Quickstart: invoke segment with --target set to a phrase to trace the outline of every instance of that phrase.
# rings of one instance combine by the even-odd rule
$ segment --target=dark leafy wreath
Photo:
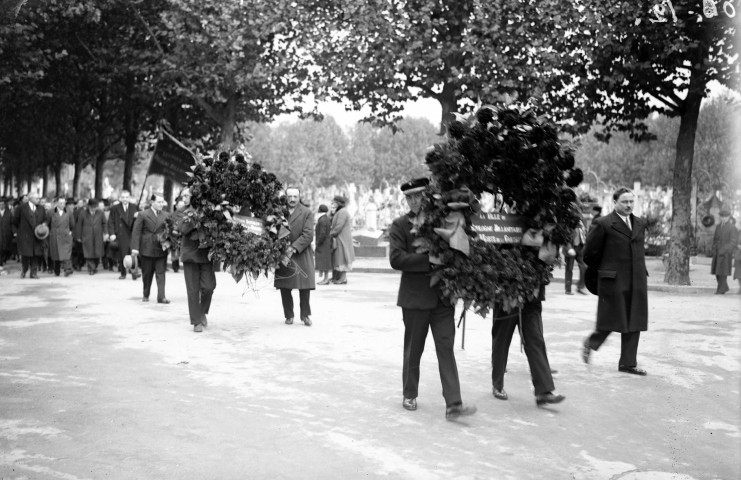
[[[435,145],[425,157],[432,174],[432,181],[423,200],[417,234],[423,239],[421,251],[428,251],[434,266],[432,281],[452,303],[462,299],[466,308],[472,307],[477,314],[485,315],[499,303],[507,311],[520,307],[537,296],[541,286],[547,284],[552,277],[553,265],[540,260],[539,249],[527,246],[489,244],[476,239],[477,234],[471,227],[471,217],[480,210],[478,200],[483,192],[501,195],[510,212],[525,216],[528,228],[542,230],[546,242],[554,246],[568,243],[580,218],[573,189],[584,179],[581,170],[574,167],[574,151],[559,141],[557,128],[543,117],[538,117],[531,109],[512,107],[498,109],[488,106],[480,108],[471,118],[459,118],[449,128],[447,141]],[[465,217],[464,230],[469,239],[469,256],[454,248],[433,229],[445,226],[445,220],[452,211],[461,211]]]
[[[264,171],[260,164],[248,162],[243,155],[237,155],[231,160],[226,152],[222,152],[217,159],[206,158],[196,164],[188,174],[190,178],[187,184],[191,191],[191,206],[195,209],[187,214],[196,227],[190,235],[203,247],[210,246],[210,257],[220,262],[231,272],[237,282],[244,276],[248,282],[250,274],[255,280],[262,273],[266,276],[277,267],[281,259],[285,256],[289,241],[285,234],[288,228],[286,207],[279,197],[282,186],[274,174]],[[249,232],[243,224],[233,221],[236,214],[259,218],[264,221],[265,233],[261,235]]]

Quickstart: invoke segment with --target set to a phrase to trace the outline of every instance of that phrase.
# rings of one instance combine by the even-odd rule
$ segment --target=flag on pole
[[[190,168],[195,162],[195,157],[191,151],[171,135],[162,130],[162,137],[158,141],[146,176],[154,174],[162,175],[176,182],[185,183],[189,178],[186,172],[190,172]]]

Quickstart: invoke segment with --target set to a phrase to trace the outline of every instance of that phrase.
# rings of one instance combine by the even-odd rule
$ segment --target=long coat
[[[158,237],[166,228],[166,220],[169,214],[161,210],[157,215],[153,209],[149,208],[139,213],[134,223],[130,245],[132,250],[138,250],[142,256],[153,257],[167,257],[167,251],[163,249]]]
[[[629,332],[646,331],[648,326],[647,273],[644,245],[645,223],[642,218],[631,215],[632,231],[624,222],[617,213],[613,212],[592,222],[583,252],[584,261],[590,268],[598,270],[598,291],[597,330],[602,331]]]
[[[354,249],[352,239],[352,223],[349,212],[343,207],[336,211],[332,218],[332,223],[330,232],[330,236],[336,240],[337,248],[332,251],[332,262],[334,270],[343,271],[350,271],[354,260]]]
[[[718,225],[715,230],[713,240],[713,256],[711,266],[711,274],[716,275],[731,275],[733,264],[733,253],[738,241],[738,231],[732,221],[727,221]]]
[[[14,225],[16,226],[18,251],[21,256],[43,256],[43,242],[37,239],[34,233],[35,228],[40,224],[45,223],[46,217],[45,209],[36,205],[35,213],[31,210],[28,201],[16,209],[14,213]]]
[[[136,214],[139,210],[135,204],[129,202],[127,210],[124,214],[123,204],[119,203],[111,207],[108,225],[108,231],[109,235],[116,235],[116,241],[118,245],[118,257],[122,258],[131,253],[131,237]]]
[[[292,262],[285,267],[281,265],[275,270],[274,288],[301,289],[315,289],[315,281],[314,253],[311,245],[314,234],[314,223],[313,214],[309,208],[299,203],[288,218],[291,246],[297,251],[291,258]]]
[[[104,212],[97,209],[91,213],[89,208],[85,208],[79,212],[77,221],[75,225],[75,238],[82,243],[83,256],[87,259],[101,258],[105,255],[104,234],[106,231],[106,223]]]
[[[427,310],[435,308],[438,304],[440,299],[440,293],[438,289],[430,286],[431,276],[429,258],[428,254],[415,253],[416,248],[412,244],[415,237],[411,234],[412,224],[407,214],[392,221],[389,231],[389,241],[390,249],[389,256],[391,267],[402,272],[397,301],[397,305],[404,308]]]
[[[13,213],[9,207],[6,207],[4,211],[0,215],[0,251],[10,251],[13,237]]]
[[[323,214],[317,221],[315,230],[316,250],[315,256],[316,262],[315,267],[317,271],[328,271],[332,270],[332,258],[330,230],[331,228],[331,221],[327,214]]]
[[[73,233],[75,225],[73,215],[70,211],[63,210],[60,216],[58,209],[51,213],[49,220],[50,232],[49,239],[51,260],[58,261],[63,261],[70,260],[73,246]]]

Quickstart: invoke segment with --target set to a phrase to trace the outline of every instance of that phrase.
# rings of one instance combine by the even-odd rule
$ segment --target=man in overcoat
[[[307,326],[311,326],[310,291],[315,289],[315,275],[314,254],[311,245],[314,235],[314,218],[311,209],[300,203],[300,192],[298,188],[291,187],[286,190],[286,200],[288,208],[289,238],[291,243],[280,267],[276,269],[275,274],[274,287],[280,290],[283,309],[286,324],[294,324],[294,303],[291,289],[299,289],[300,319]]]
[[[7,260],[11,257],[13,240],[13,213],[6,198],[0,198],[0,266],[4,265]]]
[[[180,256],[183,266],[190,320],[195,332],[202,332],[208,323],[207,317],[216,283],[213,262],[208,256],[211,247],[201,247],[197,234],[194,216],[195,210],[190,204],[191,190],[186,188],[180,195],[184,206],[174,228],[181,234]],[[195,233],[196,237],[192,238]]]
[[[134,223],[131,240],[131,247],[132,255],[140,255],[143,283],[143,302],[148,302],[153,278],[156,277],[157,289],[157,302],[163,304],[171,303],[165,296],[165,283],[167,252],[162,246],[158,236],[163,233],[166,227],[167,213],[163,211],[165,201],[163,196],[155,194],[151,198],[152,203],[150,208],[140,211]]]
[[[120,274],[119,279],[125,280],[127,271],[124,265],[123,261],[126,256],[131,254],[131,237],[134,223],[139,210],[138,206],[130,202],[131,198],[129,191],[123,190],[118,198],[120,202],[111,207],[108,225],[108,230],[110,242],[116,242],[118,246],[117,255],[118,267]],[[138,268],[132,272],[132,279],[135,280],[139,277]]]
[[[716,227],[714,234],[712,247],[713,255],[711,266],[711,274],[716,275],[717,287],[715,294],[724,294],[730,290],[727,281],[727,276],[732,273],[734,251],[738,242],[738,237],[739,233],[731,219],[731,215],[729,210],[724,209],[719,212],[720,222]]]
[[[405,330],[404,337],[404,355],[402,376],[403,384],[403,408],[412,411],[417,410],[417,401],[421,359],[428,331],[431,330],[435,345],[442,387],[442,393],[446,403],[446,418],[452,420],[460,416],[471,415],[476,412],[476,406],[462,404],[458,372],[454,352],[455,328],[454,315],[455,307],[441,295],[439,289],[430,286],[431,273],[428,253],[417,252],[417,248],[413,243],[416,237],[412,232],[413,225],[412,220],[419,213],[425,191],[429,182],[425,177],[406,182],[401,187],[411,211],[393,220],[389,231],[390,247],[390,263],[393,268],[402,272],[397,301],[397,305],[401,307]]]
[[[37,279],[37,270],[44,252],[42,242],[36,237],[35,232],[36,227],[46,222],[46,213],[45,209],[38,206],[39,197],[37,193],[32,192],[28,194],[28,201],[18,206],[14,213],[14,224],[16,228],[17,236],[17,245],[21,260],[22,265],[21,278],[25,278],[27,272],[30,268],[30,278]]]
[[[105,255],[104,236],[106,232],[106,222],[104,212],[99,209],[99,202],[97,199],[92,198],[88,200],[87,208],[80,211],[75,226],[75,237],[77,241],[81,242],[83,255],[85,259],[89,275],[96,275],[100,259]]]
[[[641,218],[633,215],[634,195],[629,189],[621,187],[613,195],[614,212],[593,221],[584,248],[584,260],[589,269],[595,269],[597,276],[598,303],[596,329],[583,343],[582,358],[587,364],[592,350],[598,350],[611,332],[621,332],[621,354],[618,366],[618,371],[638,375],[646,375],[646,371],[637,367],[637,351],[641,331],[646,331],[648,324],[647,273],[644,245],[645,221]]]
[[[49,219],[50,233],[49,239],[50,249],[50,255],[53,262],[53,270],[55,275],[59,276],[63,268],[66,277],[73,273],[71,258],[73,243],[74,221],[73,214],[66,209],[66,202],[65,198],[61,197],[56,200],[56,206],[52,212]]]

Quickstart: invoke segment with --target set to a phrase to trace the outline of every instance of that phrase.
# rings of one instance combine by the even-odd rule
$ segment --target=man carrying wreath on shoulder
[[[213,262],[208,258],[210,247],[201,247],[199,239],[191,238],[193,232],[196,228],[194,216],[195,210],[190,204],[191,190],[187,188],[180,193],[184,207],[175,228],[181,235],[180,259],[182,259],[188,304],[190,322],[195,332],[202,332],[207,325],[207,318],[216,284]]]
[[[431,272],[428,253],[418,253],[414,242],[417,237],[412,232],[412,218],[416,217],[420,210],[425,189],[430,182],[427,178],[419,178],[403,184],[401,189],[410,208],[410,212],[394,220],[390,228],[390,263],[393,269],[402,271],[397,303],[401,307],[405,329],[404,339],[403,382],[403,408],[411,411],[416,410],[421,359],[428,331],[431,330],[435,345],[446,408],[446,419],[453,420],[461,416],[473,415],[477,410],[474,405],[466,405],[462,404],[458,372],[454,354],[455,326],[454,315],[456,307],[443,297],[438,289],[430,286]]]

